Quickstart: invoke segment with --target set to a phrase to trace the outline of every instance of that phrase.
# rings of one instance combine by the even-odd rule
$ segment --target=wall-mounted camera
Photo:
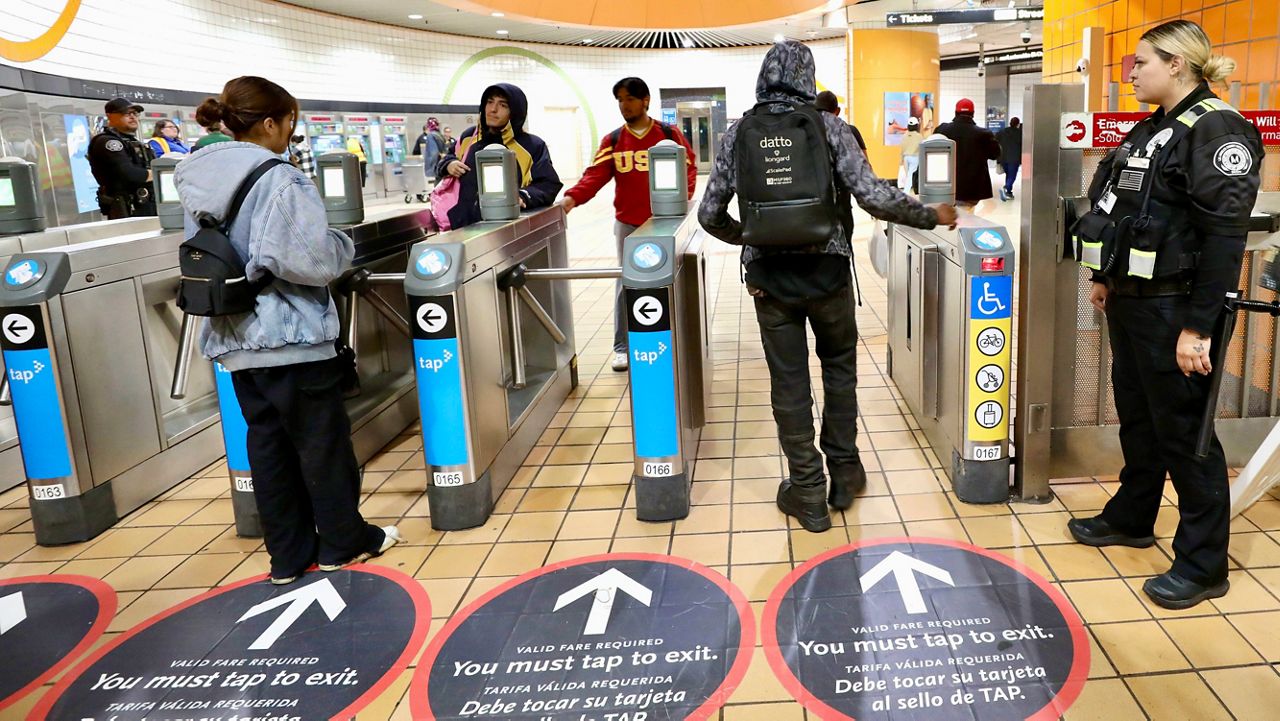
[[[1077,62],[1075,68],[1076,72],[1082,75],[1088,73],[1090,66],[1089,59],[1082,57]]]
[[[1025,30],[1020,34],[1020,38],[1023,44],[1029,44],[1032,39],[1032,35],[1029,30]]]
[[[978,66],[977,73],[978,77],[985,77],[985,64],[981,63]]]

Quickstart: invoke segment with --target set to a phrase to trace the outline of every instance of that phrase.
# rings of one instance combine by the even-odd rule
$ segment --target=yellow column
[[[867,154],[874,170],[881,178],[896,178],[900,161],[899,135],[890,124],[899,118],[886,116],[886,105],[908,108],[912,115],[923,115],[925,122],[935,125],[941,120],[937,108],[940,76],[939,41],[937,33],[928,31],[850,29],[847,34],[850,122],[858,127],[867,145]],[[931,128],[921,128],[926,137]]]

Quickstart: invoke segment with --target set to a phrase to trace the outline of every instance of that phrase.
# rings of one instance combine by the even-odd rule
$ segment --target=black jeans
[[[1225,454],[1215,434],[1207,458],[1196,456],[1195,445],[1209,389],[1209,377],[1196,374],[1184,376],[1176,364],[1176,344],[1189,308],[1188,297],[1119,297],[1113,293],[1108,300],[1107,314],[1113,363],[1112,374],[1115,401],[1121,423],[1120,438],[1125,464],[1120,476],[1120,488],[1104,509],[1102,517],[1115,528],[1132,536],[1152,535],[1167,472],[1178,494],[1180,520],[1173,543],[1175,572],[1196,583],[1213,586],[1227,577],[1230,501]]]
[[[806,321],[812,329],[822,370],[824,399],[820,445],[830,469],[860,461],[857,446],[856,354],[857,334],[853,289],[847,286],[827,297],[791,304],[768,296],[755,297],[756,312],[771,383],[771,402],[783,452],[787,456],[791,480],[797,486],[823,485],[822,465],[814,446],[811,381],[809,372]]]
[[[232,372],[232,379],[237,398],[248,425],[247,446],[256,501],[261,518],[273,578],[297,575],[313,563],[343,563],[365,551],[378,551],[386,534],[378,527],[364,521],[358,509],[361,478],[351,442],[351,429],[339,385],[341,373],[335,359],[323,361]]]

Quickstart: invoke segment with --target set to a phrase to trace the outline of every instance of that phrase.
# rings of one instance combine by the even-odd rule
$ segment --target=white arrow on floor
[[[951,574],[945,570],[895,550],[860,578],[861,589],[865,593],[892,572],[908,614],[920,614],[928,612],[915,573],[930,577],[954,587]]]
[[[23,594],[19,592],[0,599],[0,635],[4,634],[26,620],[27,616]]]
[[[296,622],[312,603],[318,603],[331,622],[335,620],[347,606],[328,578],[253,606],[238,619],[237,624],[281,606],[288,606],[284,612],[249,646],[249,650],[268,650]]]
[[[618,592],[622,591],[646,606],[650,606],[652,599],[652,591],[616,569],[611,568],[601,574],[560,595],[553,610],[555,612],[590,594],[594,594],[594,599],[584,630],[583,635],[603,635],[611,618],[614,603]]]

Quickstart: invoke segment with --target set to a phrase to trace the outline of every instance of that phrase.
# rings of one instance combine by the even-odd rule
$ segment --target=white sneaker
[[[363,552],[345,562],[334,564],[319,564],[318,569],[323,572],[333,572],[350,565],[361,563],[381,555],[398,543],[405,541],[395,525],[382,527],[385,537],[377,552]]]
[[[611,362],[611,367],[613,371],[620,372],[628,370],[629,366],[628,352],[615,352]]]

